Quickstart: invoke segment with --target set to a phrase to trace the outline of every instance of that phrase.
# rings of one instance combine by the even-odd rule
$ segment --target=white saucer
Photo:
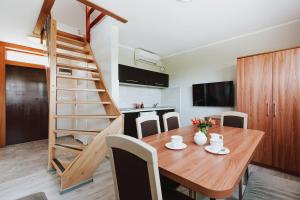
[[[171,142],[167,143],[165,145],[166,148],[174,150],[181,150],[186,148],[188,146],[186,144],[182,143],[181,144],[177,146],[173,146]]]
[[[228,148],[224,147],[220,150],[219,151],[215,151],[212,147],[211,145],[208,145],[204,147],[206,151],[210,152],[211,153],[221,155],[225,155],[230,153],[230,150]]]

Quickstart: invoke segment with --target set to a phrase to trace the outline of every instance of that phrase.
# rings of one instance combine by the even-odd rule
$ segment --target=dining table
[[[194,141],[194,134],[199,131],[198,127],[194,125],[188,126],[145,137],[144,136],[143,141],[154,147],[157,151],[158,159],[159,172],[166,177],[195,192],[198,192],[210,198],[226,198],[231,196],[241,180],[255,153],[255,151],[262,140],[265,132],[257,130],[237,128],[233,127],[219,126],[215,126],[208,129],[208,136],[207,145],[209,145],[210,133],[217,133],[223,135],[224,141],[224,146],[230,150],[230,153],[225,155],[219,155],[210,153],[205,150],[205,145],[197,145]],[[179,135],[183,137],[183,142],[188,146],[184,149],[180,150],[174,150],[166,148],[165,144],[168,143],[173,135]]]

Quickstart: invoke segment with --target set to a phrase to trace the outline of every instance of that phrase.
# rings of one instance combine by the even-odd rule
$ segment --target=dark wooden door
[[[16,144],[21,143],[48,138],[48,102],[45,70],[13,66],[7,64],[6,69],[6,145]]]
[[[273,163],[275,167],[298,174],[300,174],[300,153],[299,155],[300,147],[300,105],[299,107],[300,99],[300,48],[290,50],[280,51],[273,54],[273,126]]]
[[[272,53],[268,54],[264,54],[256,56],[247,57],[238,59],[237,68],[237,110],[248,114],[248,129],[254,129],[264,131],[265,135],[263,140],[257,149],[253,161],[267,165],[272,166],[272,106]]]

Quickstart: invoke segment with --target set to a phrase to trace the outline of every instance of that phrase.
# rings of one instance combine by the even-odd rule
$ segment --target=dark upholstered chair
[[[248,129],[247,128],[248,115],[245,113],[233,111],[226,111],[228,112],[223,112],[221,115],[221,126],[227,126],[232,127]]]
[[[136,118],[136,124],[137,128],[138,138],[141,139],[144,137],[152,135],[161,133],[160,125],[159,121],[159,117],[156,115],[147,115],[143,116]]]
[[[221,115],[221,126],[226,126],[240,128],[247,129],[247,127],[248,115],[245,113],[233,111],[226,111],[228,112],[223,112]],[[242,196],[242,180],[239,185],[239,197],[241,200]],[[244,179],[248,180],[249,175],[249,171],[247,167],[246,172],[246,174],[245,172],[246,178]]]
[[[162,192],[158,167],[158,161],[156,149],[140,140],[126,135],[122,135],[118,136],[106,136],[106,142],[109,148],[112,168],[116,199],[119,200],[160,200],[164,199],[169,200],[190,200],[190,198],[174,190],[168,190]]]
[[[161,133],[160,125],[159,121],[159,117],[156,115],[150,114],[152,115],[147,115],[141,116],[136,119],[136,124],[137,128],[138,138],[141,139],[144,137]],[[173,181],[162,175],[160,176],[161,180],[162,186],[164,189],[164,190],[169,189],[173,189],[175,190],[179,185],[179,184]]]
[[[294,181],[268,174],[260,172],[253,172],[255,173],[251,173],[248,183],[243,196],[243,200],[295,200],[299,200],[300,198],[300,182]]]
[[[163,115],[163,119],[164,127],[165,131],[167,131],[175,129],[180,128],[180,118],[179,113],[175,112],[171,112],[167,113]]]

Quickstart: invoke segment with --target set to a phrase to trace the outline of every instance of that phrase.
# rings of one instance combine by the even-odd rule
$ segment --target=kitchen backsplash
[[[154,105],[153,104],[157,103],[161,104],[162,90],[162,89],[144,87],[128,86],[120,85],[119,90],[119,107],[122,108],[133,108],[134,104],[143,102],[144,103],[144,107],[151,107]]]

